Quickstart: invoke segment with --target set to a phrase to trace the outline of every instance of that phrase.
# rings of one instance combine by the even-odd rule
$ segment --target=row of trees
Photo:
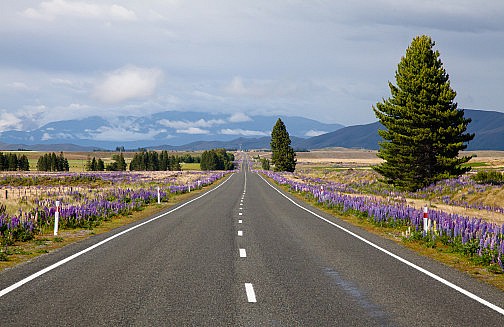
[[[92,159],[89,156],[86,165],[86,170],[89,171],[103,171],[105,170],[105,166],[104,161],[100,158],[96,159],[94,156]]]
[[[54,153],[47,153],[40,157],[39,158],[37,164],[37,169],[40,171],[69,171],[69,163],[67,159],[63,155],[63,151],[58,155]]]
[[[17,154],[13,153],[9,153],[3,154],[3,152],[0,152],[0,171],[29,171],[29,163],[28,159],[26,155],[22,155],[18,156]]]
[[[122,152],[118,154],[114,154],[112,157],[113,162],[107,164],[105,168],[108,171],[126,171],[127,167],[127,164],[122,153]]]
[[[200,164],[201,170],[231,170],[235,168],[233,163],[234,159],[234,155],[231,153],[227,153],[225,149],[211,149],[213,150],[204,151],[201,156],[201,160]]]
[[[135,154],[130,164],[130,170],[133,171],[181,171],[181,166],[180,164],[183,160],[181,156],[169,155],[167,151],[164,150],[160,153],[153,151],[144,151]],[[192,163],[194,160],[190,155]]]

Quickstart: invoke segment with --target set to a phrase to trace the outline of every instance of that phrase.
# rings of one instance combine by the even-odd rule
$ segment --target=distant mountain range
[[[81,120],[70,120],[50,123],[34,131],[7,131],[0,134],[0,150],[10,150],[25,149],[43,151],[91,151],[95,149],[105,149],[112,150],[119,146],[123,146],[127,149],[145,148],[171,150],[202,150],[214,148],[240,149],[269,149],[270,131],[279,116],[248,116],[244,114],[229,115],[192,112],[181,112],[171,111],[144,117],[126,117],[112,121],[99,117],[92,117]],[[345,127],[339,124],[326,124],[310,119],[299,117],[280,116],[291,135],[292,145],[295,149],[316,149],[332,147],[361,148],[374,150],[378,148],[379,137],[377,130],[383,128],[379,122]],[[472,119],[467,131],[477,135],[468,145],[468,150],[504,150],[504,113],[470,109],[465,109],[465,116]]]
[[[5,131],[0,133],[0,147],[5,150],[22,148],[36,150],[44,150],[56,148],[63,148],[67,151],[79,151],[82,146],[84,150],[95,149],[107,149],[112,150],[119,146],[123,146],[127,149],[148,148],[160,147],[164,146],[177,148],[186,144],[196,144],[207,141],[218,142],[229,142],[241,138],[251,139],[255,138],[270,137],[271,130],[279,116],[251,116],[242,113],[229,115],[195,112],[166,111],[147,116],[137,117],[131,116],[111,119],[95,116],[83,119],[52,122],[32,131]],[[283,121],[288,127],[291,135],[295,137],[304,138],[315,136],[340,129],[344,125],[323,123],[310,119],[300,117],[280,116]]]

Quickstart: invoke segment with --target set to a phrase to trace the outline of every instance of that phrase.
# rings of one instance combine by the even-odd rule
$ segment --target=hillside
[[[374,150],[378,149],[378,143],[381,139],[378,135],[377,130],[384,128],[378,121],[370,124],[345,127],[336,131],[307,139],[299,146],[309,149],[316,149],[332,147],[361,148]],[[468,133],[475,133],[475,137],[468,145],[467,150],[504,150],[504,113],[498,112],[469,109],[465,109],[465,117],[473,119],[468,128]]]
[[[218,120],[211,114],[192,113],[188,115],[170,111],[172,121],[166,122],[167,113],[160,114],[152,117],[137,118],[135,128],[140,131],[139,126],[146,126],[156,120],[161,121],[165,117],[164,125],[181,126],[196,125],[220,125],[220,130],[213,130],[207,134],[179,135],[176,140],[166,136],[166,129],[158,134],[155,139],[142,139],[131,141],[100,141],[91,137],[79,139],[79,131],[86,129],[89,124],[102,125],[110,123],[98,117],[92,117],[82,121],[54,122],[34,132],[22,132],[18,131],[4,132],[0,144],[0,150],[10,150],[25,149],[43,151],[91,151],[95,149],[113,149],[120,144],[127,149],[145,148],[171,150],[204,150],[214,148],[241,149],[268,149],[270,140],[268,128],[272,127],[277,117],[262,116],[248,117],[247,121],[233,122],[228,119],[225,126],[223,117]],[[292,146],[296,149],[318,149],[334,147],[357,148],[376,150],[380,139],[377,132],[383,126],[378,122],[362,125],[343,127],[337,124],[325,124],[301,117],[282,117],[291,136]],[[475,138],[468,144],[468,150],[504,150],[504,113],[492,111],[465,109],[465,116],[473,119],[468,128],[468,132],[476,134]],[[64,139],[49,139],[45,133],[56,130],[75,131],[74,135],[70,138]],[[306,134],[317,133],[334,127],[335,131],[308,138]],[[246,132],[261,131],[260,135],[236,136],[231,133],[248,134]],[[32,136],[38,136],[31,138],[40,142],[23,143],[19,140],[27,140]],[[4,135],[10,135],[10,140],[18,140],[9,144]],[[223,129],[224,126],[232,128]]]
[[[123,146],[128,149],[136,149],[142,147],[158,147],[163,145],[176,147],[186,145],[209,141],[229,142],[241,138],[260,138],[269,136],[278,116],[254,116],[243,113],[227,114],[195,112],[167,111],[150,115],[140,116],[128,116],[111,119],[95,116],[77,120],[69,120],[50,122],[36,129],[28,131],[11,130],[0,132],[0,139],[3,143],[16,145],[13,149],[22,148],[31,149],[38,147],[49,146],[53,148],[62,144],[73,144],[77,146],[112,150],[119,146]],[[291,135],[300,138],[305,138],[333,131],[343,127],[343,125],[331,123],[323,123],[312,119],[301,117],[280,116],[289,129]]]

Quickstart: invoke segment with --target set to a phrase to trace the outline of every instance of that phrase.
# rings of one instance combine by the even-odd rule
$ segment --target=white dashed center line
[[[240,258],[245,258],[247,257],[246,253],[246,249],[241,249],[240,247],[239,252]]]
[[[257,302],[256,297],[253,286],[251,283],[245,283],[245,288],[247,296],[247,299],[249,303],[253,303]]]
[[[243,231],[239,230],[241,231],[238,231],[238,236],[243,236]]]
[[[242,224],[242,220],[241,219],[237,221],[239,222],[237,223]]]

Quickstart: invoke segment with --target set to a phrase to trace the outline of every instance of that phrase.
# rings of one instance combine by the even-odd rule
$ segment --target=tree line
[[[181,162],[183,162],[183,156],[168,155],[168,151],[164,150],[159,153],[155,151],[143,151],[135,154],[131,162],[129,167],[130,171],[181,171]],[[191,162],[194,162],[195,158],[194,160],[191,156]]]
[[[39,158],[37,164],[37,170],[42,171],[69,171],[69,164],[68,160],[64,157],[62,151],[58,156],[53,152],[51,153],[47,153],[40,157]]]
[[[201,159],[200,166],[201,170],[230,170],[234,169],[234,156],[232,153],[228,153],[225,149],[213,149],[202,152]]]
[[[8,153],[4,154],[0,151],[0,171],[29,171],[29,163],[28,158],[24,155],[18,155],[14,153]]]

